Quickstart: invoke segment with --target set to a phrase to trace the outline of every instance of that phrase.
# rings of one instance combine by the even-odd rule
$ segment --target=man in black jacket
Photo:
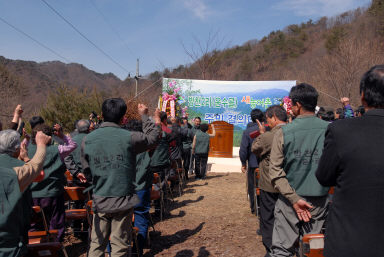
[[[252,109],[251,114],[252,123],[247,124],[247,129],[243,133],[239,153],[240,158],[242,165],[241,169],[243,173],[247,172],[248,190],[248,196],[249,194],[251,212],[254,213],[255,209],[254,189],[256,185],[254,183],[254,179],[255,169],[258,168],[258,163],[255,155],[252,153],[251,148],[254,138],[251,138],[250,134],[255,131],[259,129],[256,120],[263,122],[264,120],[264,116],[263,112],[259,109]],[[248,171],[247,168],[247,161],[248,163]]]
[[[382,256],[384,252],[384,221],[383,217],[384,209],[384,164],[383,160],[384,142],[384,65],[379,65],[370,69],[363,77],[360,83],[360,91],[362,104],[367,111],[362,117],[337,121],[329,125],[326,134],[323,153],[316,174],[318,181],[325,186],[335,186],[334,196],[328,216],[325,240],[324,256],[348,257],[353,256]]]

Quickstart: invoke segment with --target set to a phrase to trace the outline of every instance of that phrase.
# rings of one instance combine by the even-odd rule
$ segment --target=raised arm
[[[13,118],[9,126],[9,129],[16,130],[17,130],[17,129],[19,125],[20,120],[22,116],[23,110],[21,105],[19,103],[15,109],[14,113]]]
[[[208,135],[211,137],[215,137],[216,136],[216,132],[215,127],[212,123],[212,133]]]
[[[71,139],[70,135],[67,135],[62,138],[64,142],[64,145],[59,145],[58,147],[61,159],[64,161],[64,158],[68,156],[71,152],[75,150],[77,146],[77,143]]]
[[[286,173],[283,168],[284,156],[283,150],[284,144],[284,139],[282,129],[276,132],[273,140],[270,157],[270,166],[269,173],[271,180],[273,186],[286,198],[293,204],[300,200],[300,196],[297,195],[295,191],[291,186],[288,181],[286,177]]]
[[[39,131],[36,135],[36,141],[37,149],[35,154],[33,158],[27,163],[20,167],[13,168],[16,173],[18,177],[19,185],[21,193],[27,188],[40,173],[43,167],[44,162],[46,153],[46,145],[51,141],[51,137],[45,135],[43,132]]]
[[[196,153],[195,152],[196,140],[196,134],[193,138],[192,149],[192,154]]]
[[[156,109],[154,117],[155,123],[150,120],[148,116],[148,109],[144,104],[139,104],[138,107],[139,114],[141,115],[143,124],[143,132],[131,132],[131,141],[133,148],[137,154],[145,151],[152,148],[159,143],[160,139],[161,132],[160,121],[160,110]]]

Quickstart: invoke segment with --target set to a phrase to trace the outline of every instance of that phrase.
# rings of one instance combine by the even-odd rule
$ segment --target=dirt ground
[[[255,233],[258,228],[258,218],[251,214],[245,188],[245,175],[240,173],[209,173],[206,179],[197,181],[191,180],[187,184],[181,197],[175,197],[170,206],[170,214],[161,221],[154,220],[156,233],[150,227],[151,248],[144,251],[145,257],[156,256],[188,257],[223,256],[264,256],[265,252],[260,236]],[[67,241],[67,249],[69,256],[85,256],[86,246],[71,236]]]

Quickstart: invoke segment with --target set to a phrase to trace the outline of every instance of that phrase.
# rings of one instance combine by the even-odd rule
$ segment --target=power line
[[[114,28],[103,13],[92,0],[89,0],[90,2],[100,15],[104,21],[115,34],[118,38],[123,44],[133,57],[134,56],[135,56],[133,52],[130,48],[126,43],[120,34],[117,29]]]
[[[162,77],[160,78],[144,89],[140,92],[134,97],[130,100],[127,102],[130,102],[134,99],[136,98],[150,88],[152,88],[155,84],[156,86],[156,83],[163,79]]]
[[[63,20],[71,27],[81,36],[91,44],[99,51],[111,61],[118,66],[123,70],[128,73],[130,72],[126,69],[103,50],[87,37],[81,32],[69,21],[55,9],[49,4],[45,1],[47,0],[41,0],[45,5],[61,18]]]
[[[60,58],[64,60],[68,63],[70,63],[72,62],[68,59],[64,57],[57,52],[47,46],[31,36],[25,32],[8,22],[4,19],[1,16],[0,19],[1,21],[9,26],[18,32],[22,34],[30,39],[42,47],[54,54]]]

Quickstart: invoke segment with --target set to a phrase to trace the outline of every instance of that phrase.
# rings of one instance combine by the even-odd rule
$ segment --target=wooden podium
[[[216,121],[209,125],[209,132],[207,133],[212,133],[212,129],[211,125],[213,124],[215,127],[216,132],[216,136],[210,139],[210,147],[209,156],[211,157],[232,158],[233,156],[233,137],[234,125],[228,123],[223,121]]]

